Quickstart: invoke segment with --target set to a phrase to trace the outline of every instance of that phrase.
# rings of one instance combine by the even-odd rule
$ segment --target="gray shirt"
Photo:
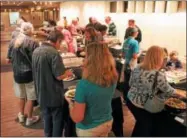
[[[44,43],[42,43],[42,45],[34,51],[32,58],[33,64],[32,62],[33,72],[33,76],[36,90],[37,98],[38,101],[41,108],[52,107],[57,107],[62,106],[64,97],[64,92],[63,81],[61,81],[57,80],[57,77],[63,75],[65,71],[65,68],[61,57],[56,49],[50,44],[46,42]]]

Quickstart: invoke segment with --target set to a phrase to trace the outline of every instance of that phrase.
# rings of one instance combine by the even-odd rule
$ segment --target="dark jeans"
[[[112,100],[112,111],[113,121],[112,130],[114,133],[116,137],[121,137],[125,136],[123,134],[123,121],[124,123],[123,115],[123,111],[122,106],[121,97],[119,97],[117,98]]]
[[[137,107],[131,103],[132,102],[127,99],[127,104],[126,104],[129,109],[133,115],[136,121],[132,134],[132,137],[149,137],[153,136],[153,130],[154,130],[153,126],[154,122],[152,121],[154,121],[154,117],[152,116],[155,116],[145,110]]]
[[[123,97],[126,102],[127,100],[127,95],[130,88],[129,86],[129,82],[131,74],[131,72],[130,68],[126,65],[125,67],[124,76],[124,90]]]
[[[67,101],[66,100],[64,101],[63,110],[64,112],[63,113],[64,117],[63,115],[64,125],[64,136],[67,137],[77,137],[76,132],[76,128],[75,124],[72,120],[69,113],[69,106],[68,108],[69,105]]]
[[[63,125],[63,108],[61,107],[47,107],[49,108],[42,109],[42,111],[44,122],[44,132],[46,137],[62,137]]]

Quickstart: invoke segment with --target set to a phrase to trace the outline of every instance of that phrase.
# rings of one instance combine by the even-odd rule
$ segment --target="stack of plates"
[[[167,79],[169,82],[173,82],[177,83],[181,81],[182,80],[186,79],[186,72],[185,71],[181,71],[177,70],[178,71],[167,71],[166,73]]]
[[[63,59],[68,58],[73,58],[77,56],[73,53],[67,52],[69,53],[62,53],[61,56]]]
[[[111,47],[112,49],[121,50],[122,50],[122,46],[118,45],[114,45],[116,46]]]
[[[82,66],[83,62],[83,58],[79,58],[77,57],[75,58],[67,58],[63,59],[63,62],[66,68],[75,67],[77,67]]]

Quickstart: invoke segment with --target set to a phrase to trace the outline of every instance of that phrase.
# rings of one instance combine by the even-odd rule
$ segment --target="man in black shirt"
[[[72,72],[67,70],[66,72],[62,59],[62,58],[57,50],[61,47],[60,46],[63,36],[61,32],[57,30],[56,30],[49,33],[48,41],[47,42],[43,42],[40,47],[35,50],[32,57],[32,63],[33,73],[36,91],[38,103],[39,103],[43,115],[44,121],[44,132],[46,137],[61,137],[62,135],[63,123],[63,109],[62,109],[64,98],[64,94],[63,79],[69,76],[72,76]]]
[[[138,30],[138,35],[135,39],[138,41],[139,44],[142,40],[142,34],[140,28],[135,24],[135,20],[131,19],[128,21],[128,28],[126,30],[124,39],[127,39],[129,36],[131,28],[137,28]]]
[[[27,109],[27,114],[26,125],[29,126],[38,121],[39,120],[39,116],[32,116],[33,108],[33,104],[36,99],[36,95],[34,85],[32,73],[32,54],[34,50],[35,49],[40,45],[31,38],[33,27],[31,23],[28,22],[22,23],[21,28],[21,32],[12,40],[11,40],[8,51],[7,59],[9,63],[11,63],[13,68],[14,82],[15,95],[19,98],[19,104],[20,110],[18,114],[18,118],[20,123],[23,123],[25,120],[24,110],[25,104]],[[25,100],[27,100],[27,104],[26,105]]]

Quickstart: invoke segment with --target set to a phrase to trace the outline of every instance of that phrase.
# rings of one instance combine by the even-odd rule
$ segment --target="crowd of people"
[[[37,122],[41,117],[32,115],[33,111],[34,101],[38,102],[43,116],[44,124],[44,132],[45,136],[61,137],[63,128],[63,104],[65,99],[69,104],[69,109],[71,118],[76,124],[76,131],[78,136],[107,136],[111,130],[113,120],[112,115],[111,101],[116,88],[117,82],[119,77],[115,66],[115,62],[114,58],[110,52],[104,37],[106,35],[117,36],[117,27],[108,15],[105,19],[107,26],[101,23],[94,17],[89,17],[89,23],[84,27],[80,27],[79,22],[79,18],[73,19],[71,24],[68,25],[66,17],[61,21],[57,22],[51,21],[45,21],[44,25],[39,32],[35,32],[32,24],[23,20],[19,21],[16,29],[13,33],[9,47],[7,57],[7,61],[12,64],[13,71],[15,96],[19,98],[19,108],[18,119],[20,123],[24,123],[26,117],[26,125],[29,126]],[[122,51],[123,58],[125,58],[124,85],[124,98],[130,110],[133,114],[138,124],[144,126],[144,129],[139,131],[135,136],[151,136],[150,132],[154,123],[147,112],[156,114],[163,110],[162,104],[158,104],[159,109],[149,107],[154,104],[153,97],[155,97],[164,103],[167,98],[176,93],[174,89],[169,84],[166,79],[165,74],[160,70],[164,68],[170,69],[177,68],[182,68],[181,62],[178,60],[176,51],[170,54],[170,59],[167,64],[164,64],[166,53],[162,47],[156,46],[151,46],[148,50],[142,63],[138,64],[139,44],[142,40],[142,36],[140,28],[135,24],[135,20],[130,19],[128,23],[129,25],[126,31]],[[85,56],[82,69],[82,78],[76,86],[75,99],[73,102],[69,97],[64,97],[64,93],[63,79],[73,75],[72,71],[65,68],[58,50],[62,48],[62,41],[66,42],[68,52],[77,53],[76,40],[76,36],[85,36]],[[40,44],[32,38],[32,34],[43,35],[47,38]],[[157,81],[156,92],[151,89],[156,80]],[[146,122],[142,121],[144,117]]]

